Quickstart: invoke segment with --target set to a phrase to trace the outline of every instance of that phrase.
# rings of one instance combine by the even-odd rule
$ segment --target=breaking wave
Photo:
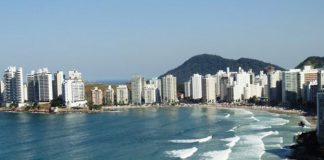
[[[164,152],[170,157],[178,158],[183,159],[185,159],[191,157],[194,153],[198,151],[199,150],[195,147],[187,149],[176,150],[168,151]]]
[[[225,149],[227,150],[213,151],[207,152],[202,154],[202,156],[205,158],[203,159],[210,160],[226,160],[228,159],[230,154],[233,151],[230,149]]]
[[[189,139],[175,140],[171,140],[168,142],[177,143],[202,143],[210,141],[212,138],[212,136],[209,136],[204,138],[198,139]]]

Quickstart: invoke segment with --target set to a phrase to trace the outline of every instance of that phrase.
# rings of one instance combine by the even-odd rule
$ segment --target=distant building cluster
[[[35,103],[49,102],[56,98],[60,97],[64,102],[67,107],[85,107],[87,102],[85,99],[85,87],[84,83],[81,78],[81,73],[74,71],[69,71],[69,75],[66,80],[63,71],[59,71],[54,74],[54,78],[47,68],[38,69],[37,71],[31,71],[27,76],[26,84],[23,80],[23,68],[9,67],[4,71],[3,80],[0,81],[0,103],[6,106],[15,105],[18,107],[29,105]]]
[[[319,90],[324,88],[324,70],[318,69],[314,69],[310,66],[306,66],[302,69],[293,69],[286,71],[280,71],[269,68],[266,73],[262,71],[257,75],[251,70],[245,71],[240,67],[237,72],[232,72],[228,67],[226,71],[219,70],[215,75],[208,74],[204,76],[197,74],[192,75],[189,81],[184,83],[184,94],[185,98],[195,101],[196,100],[200,100],[199,102],[209,103],[224,102],[236,102],[240,103],[245,102],[254,97],[265,101],[271,105],[299,105],[305,103],[316,103],[316,95]]]
[[[144,105],[142,104],[150,105],[160,103],[170,104],[178,102],[177,91],[177,83],[176,78],[172,75],[167,75],[161,78],[163,79],[154,78],[149,80],[145,80],[143,76],[139,75],[136,75],[131,79],[130,86],[126,85],[119,85],[114,88],[109,84],[108,88],[104,91],[95,87],[92,90],[92,96],[91,94],[93,105],[104,105],[102,104],[111,105],[126,105],[130,104],[135,105]]]

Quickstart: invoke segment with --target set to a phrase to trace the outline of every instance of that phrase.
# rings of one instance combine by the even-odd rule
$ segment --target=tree
[[[64,106],[64,102],[62,97],[60,96],[56,98],[54,98],[50,103],[52,108],[53,107],[60,107]]]

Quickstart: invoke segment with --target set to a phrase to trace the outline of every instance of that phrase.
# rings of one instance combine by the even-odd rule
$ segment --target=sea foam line
[[[169,140],[169,142],[176,143],[202,143],[210,141],[212,138],[212,136],[209,136],[204,138],[198,139],[189,139],[175,140]]]
[[[233,137],[220,140],[222,141],[228,142],[230,143],[226,144],[229,148],[233,148],[240,139],[240,137],[238,136]]]
[[[170,157],[185,159],[191,157],[194,153],[198,151],[198,148],[194,147],[193,148],[183,149],[178,150],[166,151],[165,153]]]
[[[224,116],[226,117],[224,118],[228,118],[232,115],[228,114]]]
[[[233,151],[230,149],[225,149],[227,150],[214,151],[206,152],[201,155],[205,158],[203,159],[210,160],[226,160],[228,159],[230,154]]]

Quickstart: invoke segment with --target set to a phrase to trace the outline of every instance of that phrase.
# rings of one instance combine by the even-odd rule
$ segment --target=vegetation
[[[182,83],[189,80],[189,79],[194,73],[198,73],[203,75],[208,74],[215,74],[218,70],[222,70],[226,71],[226,68],[229,67],[233,70],[237,70],[239,66],[243,68],[241,69],[247,70],[251,69],[255,72],[257,73],[265,69],[270,66],[271,66],[276,69],[280,70],[284,70],[284,69],[278,66],[268,63],[263,62],[258,60],[245,58],[241,58],[237,60],[222,58],[221,56],[205,54],[201,54],[203,55],[198,55],[191,58],[178,67],[172,70],[171,70],[160,76],[161,77],[167,74],[172,74],[177,77],[177,79],[178,83]]]
[[[324,57],[312,56],[307,58],[297,66],[295,67],[301,69],[303,68],[303,66],[308,65],[313,66],[315,68],[320,68],[324,67]]]
[[[50,103],[52,108],[53,107],[63,107],[65,105],[64,102],[63,98],[60,96],[56,98],[54,98]]]
[[[312,132],[302,133],[302,134],[295,137],[295,140],[297,144],[291,147],[294,151],[292,157],[290,158],[295,159],[320,159],[324,157],[324,146],[319,145],[317,140],[316,131],[310,131]]]

